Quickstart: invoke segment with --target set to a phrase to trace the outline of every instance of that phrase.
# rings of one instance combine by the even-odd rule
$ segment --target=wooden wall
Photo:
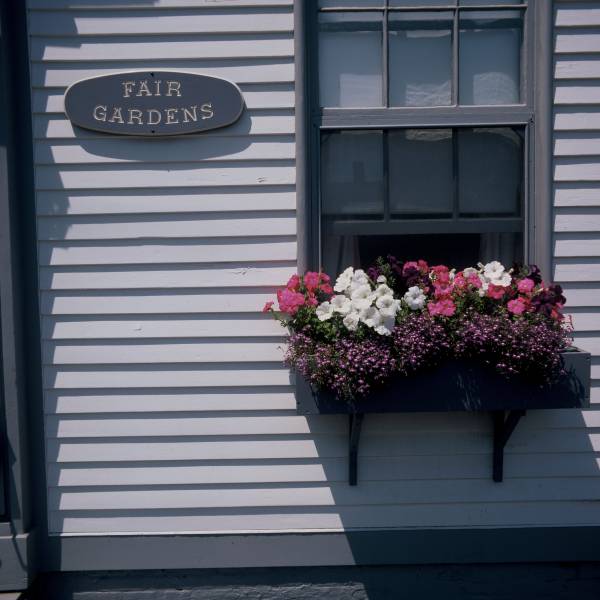
[[[291,0],[161,0],[29,0],[45,402],[49,523],[53,533],[231,532],[374,528],[412,528],[600,524],[599,412],[547,411],[526,416],[508,445],[503,485],[491,482],[491,424],[485,415],[369,416],[364,425],[357,488],[347,486],[347,431],[344,417],[297,417],[290,376],[280,363],[283,338],[279,327],[259,312],[263,304],[296,267],[293,16]],[[556,280],[565,283],[582,347],[600,353],[600,2],[559,2],[556,16],[555,215]],[[77,79],[122,69],[172,68],[218,75],[239,83],[249,107],[239,123],[225,130],[175,139],[131,140],[74,130],[61,111],[64,88]],[[600,362],[595,358],[594,377],[600,380]],[[592,400],[600,402],[597,382]]]

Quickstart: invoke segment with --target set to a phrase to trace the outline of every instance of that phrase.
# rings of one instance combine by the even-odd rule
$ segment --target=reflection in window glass
[[[452,129],[407,129],[389,132],[389,179],[390,209],[394,217],[411,216],[423,217],[432,216],[447,216],[452,213],[453,199],[452,146]]]
[[[520,216],[523,192],[523,141],[521,133],[511,128],[478,128],[458,130],[459,200],[459,209],[462,216],[472,216],[497,215],[504,216]]]
[[[446,6],[454,4],[452,0],[389,0],[389,6],[396,7],[425,7],[436,6]]]
[[[520,102],[520,70],[522,35],[522,17],[520,11],[470,11],[462,12],[460,21],[459,68],[459,102],[463,105],[488,105],[515,104]]]
[[[522,4],[526,4],[526,0],[459,0],[459,5],[464,6],[471,6],[494,5],[499,5]]]
[[[382,26],[381,15],[374,13],[321,13],[319,19],[320,26],[319,37],[319,66],[320,98],[321,106],[332,107],[379,107],[383,105],[382,82]]]
[[[451,104],[452,57],[452,32],[453,14],[448,12],[414,13],[391,13],[389,19],[389,82],[390,106],[439,106]]]

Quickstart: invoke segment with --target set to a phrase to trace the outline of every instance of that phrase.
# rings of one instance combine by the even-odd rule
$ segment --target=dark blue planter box
[[[537,386],[517,378],[507,379],[485,368],[462,361],[449,361],[435,369],[409,377],[398,378],[386,386],[361,399],[350,402],[339,399],[329,391],[313,389],[302,377],[297,377],[297,408],[299,414],[350,414],[350,453],[349,476],[351,486],[356,483],[356,457],[361,424],[364,415],[371,413],[433,412],[466,411],[486,411],[492,414],[494,426],[494,452],[493,475],[495,481],[502,481],[503,448],[519,420],[529,409],[583,408],[589,406],[591,357],[590,353],[574,348],[561,353],[566,373],[551,385]]]

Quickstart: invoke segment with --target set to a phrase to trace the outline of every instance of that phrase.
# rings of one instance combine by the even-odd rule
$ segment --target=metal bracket
[[[349,485],[354,486],[357,484],[357,469],[358,447],[364,414],[362,413],[350,413],[349,416]]]
[[[496,482],[503,482],[503,476],[504,448],[520,419],[526,414],[526,410],[510,410],[507,415],[505,411],[492,411],[493,427],[493,480]]]

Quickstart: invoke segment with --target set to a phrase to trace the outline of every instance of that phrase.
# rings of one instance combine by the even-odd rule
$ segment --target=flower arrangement
[[[330,277],[324,273],[308,272],[303,276],[293,275],[285,287],[277,291],[278,310],[269,301],[262,310],[273,314],[291,332],[284,361],[315,386],[326,389],[347,400],[365,395],[396,377],[408,376],[419,371],[432,368],[450,358],[464,358],[484,366],[506,377],[521,377],[540,384],[548,383],[561,374],[560,352],[570,345],[571,326],[561,312],[566,301],[560,286],[544,284],[537,266],[515,265],[508,270],[497,260],[458,271],[443,265],[430,266],[423,260],[402,262],[393,256],[380,259],[366,271],[349,267],[340,274],[332,287]]]

